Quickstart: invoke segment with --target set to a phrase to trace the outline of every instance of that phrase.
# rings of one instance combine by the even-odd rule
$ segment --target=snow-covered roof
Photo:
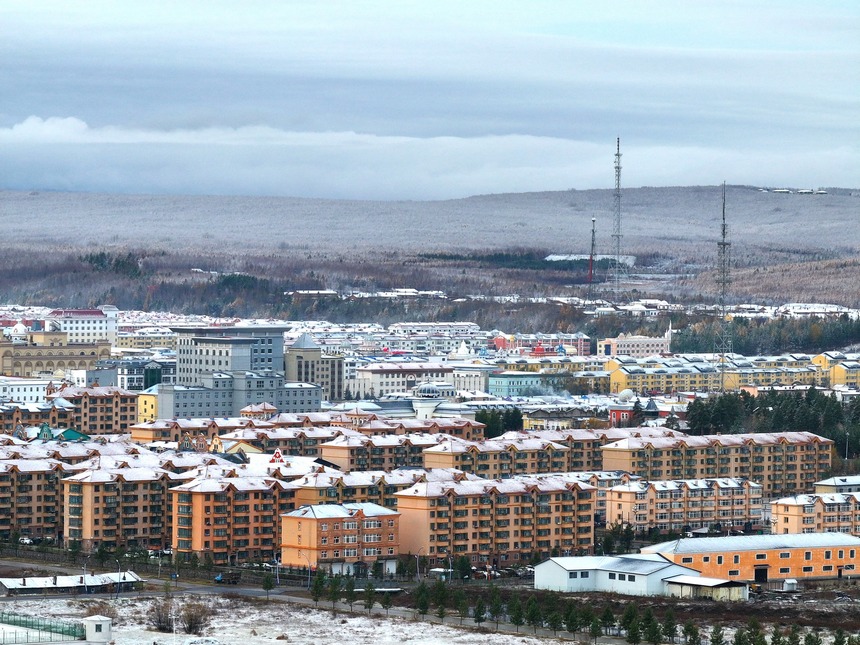
[[[720,552],[731,552],[755,550],[770,550],[800,548],[833,547],[860,547],[860,537],[838,533],[812,533],[806,534],[759,535],[730,536],[695,538],[684,538],[643,547],[642,553],[665,553],[688,554]]]

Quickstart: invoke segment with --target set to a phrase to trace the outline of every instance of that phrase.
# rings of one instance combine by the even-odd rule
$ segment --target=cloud
[[[423,137],[389,136],[344,131],[294,132],[266,126],[156,130],[113,126],[91,127],[81,119],[31,116],[20,123],[0,130],[0,175],[3,188],[133,193],[231,194],[374,199],[446,199],[474,194],[613,187],[614,140],[601,144],[581,140],[525,135],[462,137]],[[713,184],[721,182],[795,186],[852,185],[851,169],[858,167],[858,153],[848,147],[791,153],[781,150],[623,144],[623,182],[624,186]],[[824,155],[831,166],[845,168],[844,176],[822,175],[819,160]]]

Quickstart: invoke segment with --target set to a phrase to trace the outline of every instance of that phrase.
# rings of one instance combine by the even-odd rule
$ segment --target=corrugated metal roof
[[[730,552],[756,550],[770,550],[796,548],[835,547],[860,547],[860,537],[837,533],[812,533],[804,534],[734,536],[699,538],[685,538],[644,547],[641,553],[693,553]]]

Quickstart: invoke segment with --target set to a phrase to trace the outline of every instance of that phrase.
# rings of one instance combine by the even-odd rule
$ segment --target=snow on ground
[[[403,643],[418,645],[452,644],[457,645],[546,645],[560,640],[530,638],[527,634],[513,635],[492,633],[492,623],[486,628],[489,633],[399,618],[339,613],[335,615],[329,611],[280,602],[250,602],[240,599],[217,597],[176,597],[177,606],[192,600],[204,603],[213,610],[211,623],[204,631],[205,640],[184,634],[180,628],[174,641],[173,635],[153,631],[147,623],[147,614],[154,600],[152,596],[109,600],[119,613],[113,628],[113,639],[117,645],[189,645],[195,642],[208,645],[276,645],[281,642],[296,645],[391,645]],[[13,600],[6,603],[4,610],[21,614],[67,620],[79,620],[86,615],[86,608],[96,600],[55,599]],[[459,619],[453,616],[446,619],[455,626]]]

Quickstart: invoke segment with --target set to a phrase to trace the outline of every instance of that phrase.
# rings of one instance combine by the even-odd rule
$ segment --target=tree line
[[[825,394],[820,390],[810,388],[803,392],[764,391],[755,396],[745,391],[724,394],[706,399],[695,399],[687,405],[687,422],[690,435],[748,432],[752,433],[794,431],[805,431],[814,433],[834,441],[836,455],[855,459],[860,453],[860,399],[856,398],[844,405],[837,400],[834,394]]]

